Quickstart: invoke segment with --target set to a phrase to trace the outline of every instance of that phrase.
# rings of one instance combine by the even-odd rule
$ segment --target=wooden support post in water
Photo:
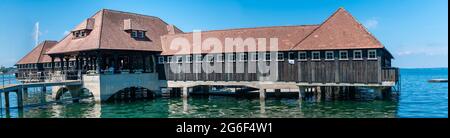
[[[9,109],[10,105],[9,94],[9,92],[4,92],[5,98],[5,109]]]
[[[46,101],[46,92],[47,90],[45,86],[43,88],[42,86],[41,96],[40,97],[40,101],[41,103],[45,103]]]
[[[260,100],[265,100],[266,96],[266,89],[260,88],[259,90],[259,94]]]
[[[182,94],[183,98],[187,98],[188,96],[188,87],[183,87],[182,90]]]
[[[299,87],[299,100],[302,100],[304,95],[305,95],[305,88],[303,87]]]
[[[317,102],[320,102],[322,99],[322,90],[320,86],[316,87],[316,98]]]
[[[23,100],[26,101],[27,101],[29,96],[28,93],[28,88],[25,87],[25,89],[24,87],[22,93],[23,91]]]
[[[18,109],[23,108],[23,94],[24,88],[19,88],[17,92],[17,107],[20,108]]]

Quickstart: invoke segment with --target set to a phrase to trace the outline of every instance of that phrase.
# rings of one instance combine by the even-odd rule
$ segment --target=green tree
[[[0,66],[0,72],[5,73],[7,73],[7,69],[3,66]]]

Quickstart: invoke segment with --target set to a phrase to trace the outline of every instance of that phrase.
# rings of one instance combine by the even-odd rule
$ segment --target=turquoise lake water
[[[2,108],[0,118],[108,118],[176,118],[180,117],[211,118],[219,118],[226,117],[239,118],[244,117],[268,118],[277,117],[300,118],[448,118],[448,83],[429,83],[428,80],[439,78],[448,79],[448,68],[440,68],[438,69],[401,69],[401,94],[398,101],[387,100],[381,101],[339,101],[319,102],[301,101],[294,99],[268,99],[262,104],[259,99],[250,99],[218,96],[202,97],[192,97],[187,100],[180,98],[165,99],[161,98],[153,100],[124,103],[114,103],[102,104],[90,102],[57,104],[52,104],[36,107],[28,107],[22,110],[14,109],[7,111]]]

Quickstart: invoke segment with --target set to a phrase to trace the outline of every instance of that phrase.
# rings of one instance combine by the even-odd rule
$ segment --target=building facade
[[[341,7],[323,23],[314,25],[284,26],[234,29],[200,32],[184,32],[157,17],[104,9],[98,12],[75,27],[70,34],[58,42],[46,41],[16,64],[19,69],[18,78],[26,78],[28,74],[51,74],[39,80],[47,80],[58,74],[66,75],[66,79],[79,80],[83,82],[83,88],[90,90],[98,101],[106,101],[119,92],[131,88],[142,88],[160,94],[170,90],[181,91],[187,96],[194,87],[201,86],[243,86],[261,90],[261,97],[265,97],[265,92],[269,89],[276,91],[283,89],[295,89],[301,93],[305,88],[316,87],[372,87],[378,89],[389,89],[398,83],[398,69],[391,66],[392,54],[349,13]],[[263,43],[276,47],[253,48],[248,45]],[[199,42],[210,47],[197,49]],[[270,63],[270,66],[258,66],[258,63]],[[186,45],[173,45],[180,40]],[[257,70],[270,70],[263,74]],[[215,44],[209,43],[212,37]],[[230,45],[223,45],[230,42],[235,42]],[[274,45],[271,40],[276,40]]]

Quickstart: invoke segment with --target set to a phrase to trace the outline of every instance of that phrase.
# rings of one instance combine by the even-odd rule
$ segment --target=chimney
[[[175,29],[174,25],[167,25],[168,34],[172,35],[175,34]]]

